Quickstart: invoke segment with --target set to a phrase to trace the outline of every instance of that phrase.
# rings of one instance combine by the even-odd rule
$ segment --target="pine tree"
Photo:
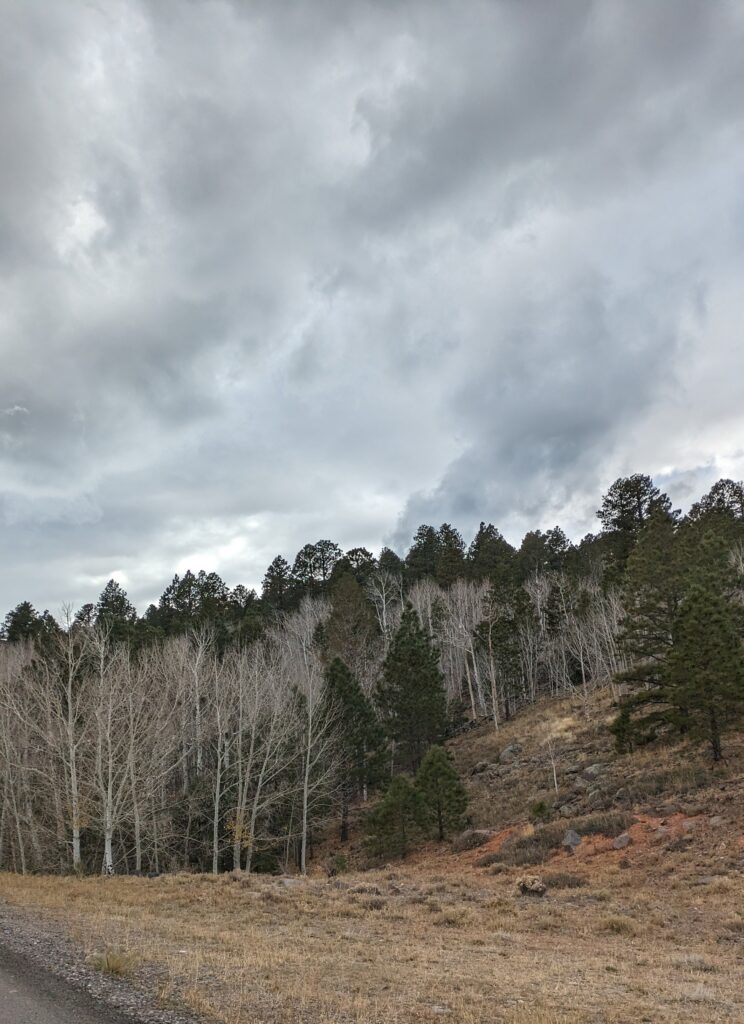
[[[422,835],[426,824],[426,812],[420,794],[405,776],[397,775],[391,782],[383,798],[367,817],[367,845],[371,854],[376,857],[404,857],[412,844]]]
[[[399,746],[402,760],[414,773],[429,746],[442,740],[447,724],[447,706],[442,673],[439,668],[438,655],[421,626],[417,613],[409,603],[405,607],[398,630],[394,637],[383,666],[383,678],[378,694],[380,706],[386,719],[390,736]]]
[[[672,510],[670,499],[655,486],[650,476],[643,474],[635,474],[625,478],[618,478],[603,497],[597,516],[602,524],[603,535],[606,539],[608,557],[607,574],[610,579],[621,580],[629,556],[644,525],[654,512],[661,512],[676,519],[679,513]]]
[[[669,513],[657,508],[650,516],[640,532],[637,544],[628,559],[624,587],[624,604],[626,612],[622,628],[621,643],[632,664],[630,670],[622,675],[622,680],[639,681],[646,685],[659,682],[665,660],[672,646],[674,629],[685,587],[686,564],[683,558],[676,523]]]
[[[448,587],[458,579],[463,578],[466,574],[465,547],[463,539],[459,531],[445,522],[440,527],[437,533],[437,554],[435,566],[435,577],[438,584],[443,587]]]
[[[451,756],[442,746],[432,746],[423,760],[416,777],[415,785],[431,818],[435,824],[439,841],[444,841],[446,833],[461,828],[468,801],[467,794],[455,767]]]
[[[262,582],[262,600],[269,608],[280,612],[289,610],[294,605],[294,585],[291,568],[286,560],[281,556],[277,556],[268,567]]]
[[[467,551],[467,564],[470,576],[476,580],[487,579],[498,586],[507,586],[514,581],[516,551],[504,538],[495,526],[481,522],[478,530]]]
[[[429,576],[435,578],[440,550],[440,541],[438,531],[432,526],[424,524],[419,527],[414,536],[413,542],[405,558],[406,573],[411,582]]]
[[[338,725],[336,747],[341,777],[341,842],[348,840],[348,816],[350,803],[354,796],[365,796],[369,787],[377,783],[381,777],[385,750],[384,735],[373,706],[362,690],[358,682],[341,659],[335,657],[326,671],[326,698],[333,707]]]
[[[97,623],[104,626],[110,630],[112,638],[118,640],[126,640],[132,638],[133,628],[137,618],[136,610],[129,600],[125,591],[116,580],[110,579],[98,599],[95,611]]]
[[[674,587],[676,607],[646,598],[646,611],[645,620],[636,615],[641,624],[659,623],[657,630],[636,628],[635,641],[639,665],[627,675],[643,680],[646,686],[625,699],[611,730],[621,751],[655,738],[659,731],[673,727],[677,733],[708,738],[715,761],[721,758],[721,732],[744,711],[744,665],[742,608],[738,601],[738,581],[730,558],[730,546],[725,535],[709,531],[693,548],[686,537],[683,565],[672,561],[665,574],[673,578],[665,584]],[[665,578],[664,536],[659,519],[655,528],[652,521],[628,565],[631,578],[645,566],[656,566],[655,572],[645,574],[655,582],[650,594],[658,594]],[[648,560],[643,556],[642,543],[649,544]],[[658,542],[654,548],[650,540],[655,534]]]
[[[671,716],[679,721],[681,715],[685,729],[690,735],[705,737],[710,744],[714,762],[722,758],[721,735],[724,729],[744,713],[744,653],[737,617],[730,603],[712,587],[701,584],[693,588],[680,614],[673,647],[668,660],[665,695],[672,709]]]

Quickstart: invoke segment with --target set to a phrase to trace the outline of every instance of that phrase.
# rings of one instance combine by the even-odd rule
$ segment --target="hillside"
[[[726,761],[713,770],[706,750],[692,746],[665,747],[617,757],[604,727],[612,710],[606,694],[585,703],[570,699],[541,702],[495,732],[486,726],[460,734],[450,745],[471,795],[472,830],[451,844],[429,845],[400,862],[364,872],[358,830],[345,850],[352,866],[342,875],[328,878],[323,866],[337,847],[332,837],[316,854],[309,877],[165,875],[155,879],[0,877],[0,894],[6,902],[55,920],[96,963],[156,992],[161,1004],[176,1003],[226,1022],[386,1022],[422,1021],[607,1024],[737,1021],[744,1017],[744,913],[739,896],[744,854],[744,736],[729,736]],[[517,880],[538,875],[548,888],[541,898],[519,895]]]

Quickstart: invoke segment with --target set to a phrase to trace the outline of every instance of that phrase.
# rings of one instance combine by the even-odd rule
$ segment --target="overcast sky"
[[[451,521],[469,538],[480,519],[494,521],[510,539],[559,522],[575,538],[592,528],[599,495],[618,475],[648,471],[683,508],[720,476],[744,477],[744,5],[740,0],[377,0],[89,0],[0,0],[0,613],[26,598],[57,613],[62,602],[94,600],[108,577],[117,577],[140,607],[159,595],[176,570],[217,570],[229,584],[259,584],[268,561],[323,536],[348,545],[404,547],[417,523]]]

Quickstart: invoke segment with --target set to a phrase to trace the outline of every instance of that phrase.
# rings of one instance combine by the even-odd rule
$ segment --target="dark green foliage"
[[[423,804],[420,794],[405,776],[397,775],[391,782],[382,800],[367,816],[367,843],[370,854],[376,858],[395,857],[404,857],[411,847],[424,833],[427,822],[426,809]]]
[[[300,589],[302,594],[319,594],[325,591],[327,583],[330,579],[335,565],[343,555],[341,548],[335,543],[326,539],[322,539],[312,544],[307,544],[297,553],[292,569],[292,577],[294,582]]]
[[[268,608],[280,612],[288,611],[294,605],[294,584],[291,567],[283,557],[277,556],[271,563],[266,571],[262,583],[262,600]]]
[[[341,841],[348,839],[348,813],[351,800],[356,796],[365,796],[368,788],[377,784],[382,776],[385,749],[384,734],[371,703],[346,665],[337,656],[330,664],[326,673],[326,696],[336,716],[337,726],[336,752],[340,771],[341,807]]]
[[[132,639],[137,621],[137,613],[124,590],[116,580],[110,579],[101,594],[95,607],[95,620],[97,624],[109,630],[112,639],[124,641]]]
[[[642,474],[635,474],[629,477],[616,479],[603,498],[597,514],[609,543],[608,550],[611,574],[618,578],[622,575],[629,555],[642,528],[653,512],[661,512],[676,519],[677,513],[672,511],[670,499],[657,488],[649,476]]]
[[[364,585],[377,566],[377,562],[371,552],[363,547],[355,547],[346,552],[334,565],[331,575],[331,581],[333,585],[340,576],[350,574],[358,584]]]
[[[2,639],[11,642],[34,639],[40,635],[44,627],[42,616],[38,614],[32,604],[26,600],[19,604],[6,615],[1,632]]]
[[[624,602],[626,613],[620,641],[633,664],[627,678],[646,682],[658,682],[660,673],[672,644],[673,631],[684,591],[686,568],[679,543],[677,526],[673,518],[661,509],[656,509],[651,514],[640,531],[638,542],[627,562],[624,592]]]
[[[398,630],[394,637],[383,666],[383,678],[378,691],[378,700],[391,738],[395,741],[400,762],[415,772],[429,746],[442,740],[446,731],[447,711],[444,682],[438,663],[438,655],[421,626],[415,611],[409,603],[404,610]]]
[[[463,578],[466,574],[465,549],[464,541],[459,531],[446,523],[441,525],[437,535],[438,548],[435,569],[435,578],[438,584],[443,587],[448,587],[458,579]]]
[[[710,586],[701,584],[693,588],[681,611],[675,632],[674,644],[668,660],[665,693],[670,705],[670,718],[692,735],[703,737],[710,743],[713,760],[718,761],[722,757],[721,732],[744,713],[744,660],[739,623],[730,603]]]
[[[406,556],[405,563],[407,576],[412,582],[425,577],[435,577],[439,552],[439,538],[435,528],[428,525],[421,525],[416,532],[411,547]]]
[[[560,527],[557,526],[543,533],[539,530],[529,532],[525,535],[519,550],[516,555],[516,568],[518,581],[523,582],[537,572],[541,573],[561,570],[565,560],[571,548],[570,542]]]
[[[379,630],[374,610],[368,600],[362,587],[350,571],[346,571],[335,578],[332,582],[331,594],[332,610],[323,630],[323,643],[328,661],[338,656],[359,678],[365,678],[368,673],[368,659],[372,644],[379,634]]]
[[[515,550],[503,537],[494,525],[481,522],[478,530],[468,549],[467,556],[467,567],[470,576],[475,579],[487,579],[497,586],[508,586],[514,582],[516,566],[515,561]]]
[[[730,544],[724,534],[708,531],[699,542],[691,544],[688,532],[676,530],[656,511],[649,521],[628,564],[629,605],[631,609],[626,626],[626,643],[637,661],[624,678],[639,678],[646,686],[626,698],[612,727],[618,749],[624,751],[650,741],[671,728],[678,734],[708,739],[714,760],[722,757],[721,733],[744,712],[744,666],[742,609],[736,598],[738,582],[730,558]]]
[[[450,754],[442,746],[432,746],[426,754],[417,773],[415,785],[421,796],[427,811],[436,829],[438,839],[443,842],[447,833],[461,829],[468,801],[467,793],[460,779]]]
[[[695,522],[707,517],[712,513],[729,518],[744,524],[744,484],[730,479],[721,479],[697,502],[692,505],[687,518]]]

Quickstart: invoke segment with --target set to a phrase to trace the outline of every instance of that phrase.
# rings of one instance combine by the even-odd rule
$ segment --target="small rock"
[[[568,766],[564,770],[564,775],[573,775],[580,774],[583,768],[582,764],[576,764]]]
[[[583,791],[589,789],[591,783],[582,776],[576,777],[573,782],[573,786],[574,790],[579,791]]]
[[[581,844],[581,837],[574,829],[568,829],[563,838],[561,845],[572,850]]]
[[[719,827],[725,824],[724,818],[720,815],[713,815],[709,820],[709,825],[715,827]]]
[[[604,770],[605,766],[599,762],[588,766],[582,773],[582,777],[588,781],[595,781]]]
[[[472,777],[473,776],[480,774],[488,770],[491,766],[489,762],[485,761],[480,761],[472,768],[470,773]]]
[[[576,812],[576,808],[571,805],[566,804],[561,806],[559,810],[560,816],[566,818],[570,818],[574,816]]]
[[[543,897],[547,890],[547,886],[539,876],[522,876],[517,881],[517,888],[520,895]]]
[[[624,849],[633,843],[630,835],[626,832],[613,839],[612,844],[613,849],[618,850]]]
[[[689,832],[695,830],[699,826],[699,822],[695,820],[687,820],[682,823],[682,828],[685,832]]]

